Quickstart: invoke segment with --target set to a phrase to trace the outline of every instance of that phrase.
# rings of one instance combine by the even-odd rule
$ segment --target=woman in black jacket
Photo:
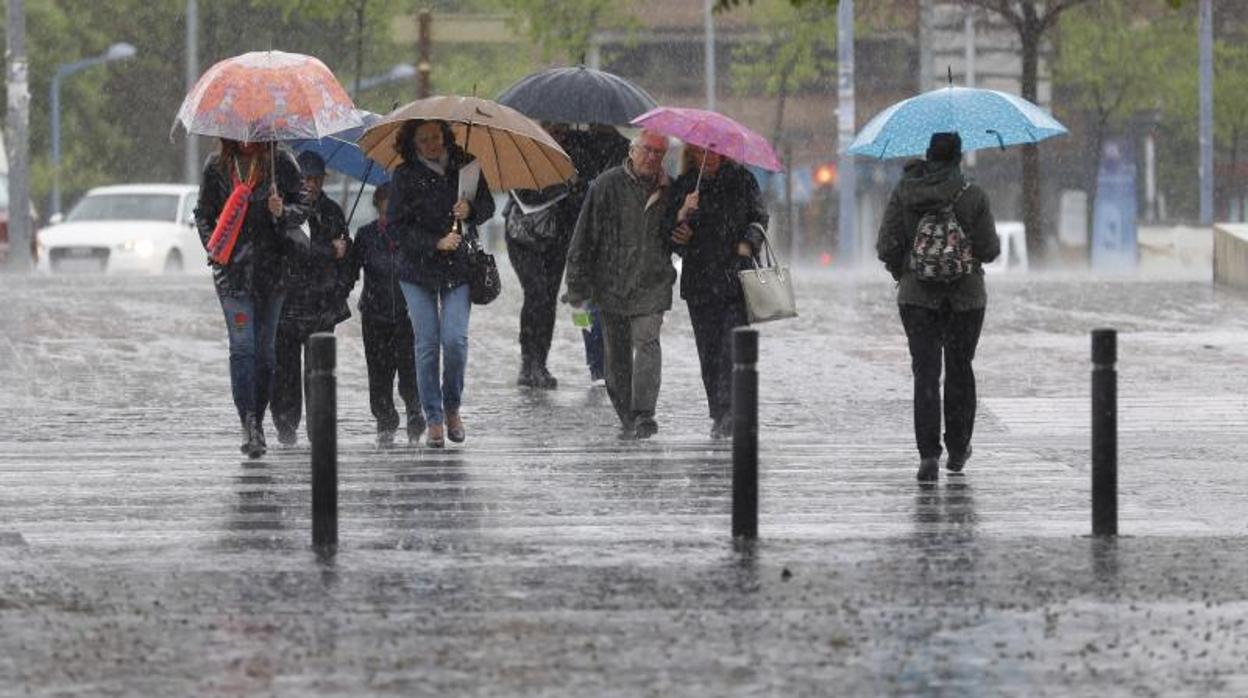
[[[195,214],[198,232],[206,248],[216,227],[221,211],[235,186],[244,181],[254,184],[238,238],[227,264],[212,264],[215,287],[223,311],[228,331],[232,395],[242,423],[244,441],[240,450],[251,458],[259,458],[267,449],[261,423],[269,403],[275,363],[275,336],[285,292],[283,286],[284,257],[307,245],[299,226],[307,219],[307,209],[300,199],[301,179],[298,167],[290,155],[268,143],[243,143],[222,138],[219,152],[210,156],[204,168]]]
[[[378,445],[385,446],[392,444],[401,421],[393,400],[394,380],[397,371],[399,394],[405,406],[407,439],[411,442],[417,441],[426,426],[418,400],[415,370],[414,337],[399,279],[400,252],[394,229],[389,222],[387,211],[392,186],[385,182],[374,190],[372,201],[379,218],[358,229],[349,255],[352,283],[363,273],[363,286],[358,305],[361,317],[363,340],[368,376],[370,407],[377,423]]]
[[[712,425],[711,438],[725,438],[731,434],[732,329],[748,323],[737,273],[761,248],[768,219],[759,188],[752,174],[742,166],[716,153],[690,145],[685,145],[683,173],[673,185],[674,229],[672,237],[675,251],[682,257],[680,295],[687,303],[693,328]]]
[[[472,201],[459,199],[459,171],[472,160],[471,156],[455,144],[451,130],[445,122],[416,120],[405,123],[396,134],[396,148],[403,160],[392,176],[393,193],[388,212],[401,252],[399,279],[416,340],[416,369],[418,390],[428,429],[426,444],[437,449],[445,445],[444,438],[461,443],[466,437],[460,410],[467,355],[467,332],[470,309],[468,244],[477,238],[476,226],[488,220],[494,213],[494,203],[483,177],[479,176]]]

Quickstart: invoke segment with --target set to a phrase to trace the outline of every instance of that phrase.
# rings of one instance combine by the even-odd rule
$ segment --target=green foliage
[[[737,92],[751,94],[762,92],[775,97],[782,92],[792,93],[825,81],[835,73],[836,21],[835,13],[819,5],[796,7],[783,0],[761,0],[754,7],[753,16],[764,39],[743,45],[733,52],[732,85]]]
[[[500,6],[513,16],[515,26],[527,33],[530,38],[540,46],[545,60],[555,59],[575,64],[583,62],[590,48],[590,40],[594,32],[608,26],[627,27],[635,24],[631,12],[631,3],[627,0],[497,0]]]
[[[835,9],[838,5],[838,0],[786,0],[793,8],[814,7],[822,7]],[[720,12],[733,10],[743,4],[754,5],[756,0],[735,0],[716,0],[715,11]]]

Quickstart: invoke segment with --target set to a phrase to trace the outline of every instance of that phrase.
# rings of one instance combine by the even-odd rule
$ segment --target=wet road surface
[[[761,541],[746,548],[730,541],[731,455],[726,444],[711,441],[687,313],[679,304],[664,326],[664,380],[654,441],[621,444],[605,393],[588,386],[578,332],[561,316],[550,363],[562,386],[552,393],[516,389],[518,292],[514,279],[496,304],[474,309],[465,409],[470,441],[445,451],[374,448],[357,319],[339,328],[340,550],[330,559],[311,552],[307,441],[254,462],[239,459],[219,308],[207,279],[0,279],[0,593],[0,694],[9,695],[948,695],[1242,695],[1248,692],[1248,524],[1242,456],[1248,413],[1248,298],[1199,283],[1052,278],[992,279],[990,307],[976,366],[981,394],[974,455],[965,475],[918,487],[909,415],[909,364],[890,286],[874,276],[842,279],[807,273],[799,289],[800,319],[761,327]],[[1117,542],[1089,539],[1089,329],[1119,328],[1121,533]]]

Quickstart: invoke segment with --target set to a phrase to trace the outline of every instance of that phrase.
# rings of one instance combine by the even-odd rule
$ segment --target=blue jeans
[[[280,312],[285,296],[285,292],[272,292],[265,294],[231,293],[218,290],[218,296],[226,322],[229,342],[230,371],[233,399],[241,419],[253,413],[262,421],[269,402],[276,360],[275,343]]]
[[[442,288],[435,290],[416,284],[400,282],[415,337],[415,360],[418,392],[427,423],[432,426],[444,424],[446,412],[458,412],[461,404],[468,347],[467,331],[471,306],[468,285],[462,284],[452,289]],[[439,382],[439,366],[441,362],[442,376]]]

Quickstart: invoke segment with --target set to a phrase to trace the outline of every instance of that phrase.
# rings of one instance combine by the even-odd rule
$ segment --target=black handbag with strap
[[[481,247],[479,238],[474,228],[469,245],[468,253],[469,273],[469,290],[471,303],[478,305],[486,305],[497,299],[501,292],[501,279],[494,256],[486,251]]]

